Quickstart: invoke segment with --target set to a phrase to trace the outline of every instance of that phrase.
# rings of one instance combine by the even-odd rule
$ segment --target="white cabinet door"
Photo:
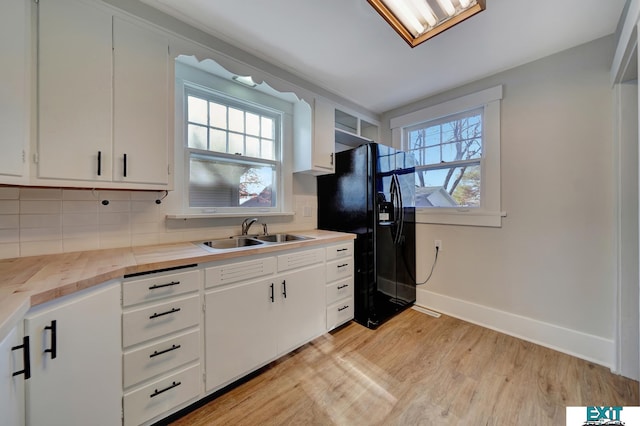
[[[32,308],[25,317],[25,334],[31,338],[32,368],[31,378],[26,382],[26,419],[28,425],[62,425],[71,426],[102,425],[109,426],[121,424],[122,396],[122,373],[120,283],[111,283]]]
[[[334,114],[335,108],[327,101],[320,98],[316,98],[314,103],[313,120],[313,166],[326,171],[326,173],[334,173],[335,141],[334,127],[335,119]]]
[[[25,369],[24,352],[25,348],[19,347],[23,345],[22,323],[11,331],[0,343],[0,423],[7,426],[17,426],[24,425],[25,404],[24,401],[24,390],[25,374],[13,375]]]
[[[114,180],[135,183],[167,185],[168,181],[169,87],[169,66],[168,37],[160,33],[114,16]]]
[[[325,277],[325,268],[323,264],[282,275],[277,277],[277,296],[281,298],[280,309],[277,324],[278,346],[278,353],[282,354],[295,348],[322,334],[325,330],[326,324]]]
[[[206,390],[209,391],[228,383],[273,359],[277,355],[276,338],[275,311],[278,307],[277,282],[273,279],[231,285],[208,292],[205,296],[205,326]]]
[[[0,81],[0,153],[0,175],[19,177],[24,175],[23,151],[28,141],[29,93],[30,76],[29,55],[30,50],[29,37],[28,0],[5,0],[2,5],[2,11],[0,15],[0,55],[3,59],[2,70],[2,77]],[[1,183],[14,183],[12,181],[1,179]]]
[[[77,180],[111,180],[112,160],[112,15],[105,10],[81,0],[40,0],[38,4],[39,21],[38,34],[38,85],[39,107],[38,177]]]

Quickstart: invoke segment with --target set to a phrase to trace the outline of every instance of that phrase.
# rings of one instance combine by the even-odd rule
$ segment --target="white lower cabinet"
[[[206,292],[205,297],[205,345],[206,391],[210,392],[220,388],[324,333],[326,321],[324,288],[325,284],[324,254],[322,249],[291,252],[274,258],[268,257],[242,262],[228,262],[205,269]],[[257,271],[269,271],[266,275]]]
[[[28,378],[29,350],[25,345],[22,324],[17,324],[0,343],[0,423],[7,426],[20,426],[25,424],[25,406],[24,383]],[[26,342],[26,346],[30,344]]]
[[[354,281],[353,270],[354,266],[353,255],[353,243],[350,242],[331,246],[327,248],[326,279],[327,283],[326,288],[326,327],[327,331],[331,330],[345,323],[354,318]]]
[[[34,307],[27,314],[24,321],[25,333],[31,340],[31,378],[26,381],[26,424],[35,426],[42,425],[61,425],[70,426],[101,425],[110,426],[121,424],[122,370],[121,352],[120,291],[120,282],[111,282]]]
[[[132,277],[126,277],[123,283],[122,314],[123,379],[122,386],[123,393],[124,425],[149,424],[197,400],[202,394],[202,377],[200,361],[202,335],[200,329],[202,312],[201,305],[202,271],[193,265],[184,269],[147,273]]]

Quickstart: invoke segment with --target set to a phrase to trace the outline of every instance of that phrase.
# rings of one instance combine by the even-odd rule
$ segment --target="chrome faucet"
[[[249,228],[250,228],[253,223],[257,222],[258,218],[247,218],[242,222],[241,229],[241,235],[248,235]]]

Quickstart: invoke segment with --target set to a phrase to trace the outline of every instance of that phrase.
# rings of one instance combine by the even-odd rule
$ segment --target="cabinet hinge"
[[[34,163],[38,165],[39,159],[38,153],[34,153],[33,158]]]
[[[206,373],[203,369],[202,379],[203,383],[206,383]]]
[[[204,302],[202,305],[202,311],[205,312],[206,312],[206,305]]]
[[[26,161],[26,154],[25,150],[22,150],[22,162],[25,163]]]
[[[171,175],[170,166],[171,165],[167,165],[167,174],[170,175]]]

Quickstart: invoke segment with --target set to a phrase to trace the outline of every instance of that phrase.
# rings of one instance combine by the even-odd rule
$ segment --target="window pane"
[[[207,101],[203,99],[197,98],[189,95],[188,100],[188,121],[201,124],[207,125]]]
[[[274,131],[274,120],[270,118],[266,117],[261,117],[261,136],[264,138],[273,139],[275,138]]]
[[[274,160],[275,158],[274,142],[272,140],[268,140],[262,139],[261,142],[261,158],[270,160]]]
[[[207,128],[205,127],[189,124],[188,129],[187,141],[189,147],[193,148],[207,150]]]
[[[234,108],[228,108],[229,119],[228,117],[229,130],[237,132],[244,133],[245,132],[244,121],[244,111]]]
[[[467,166],[437,169],[421,170],[416,170],[416,207],[480,207],[480,164],[475,164]]]
[[[210,126],[215,127],[222,129],[227,129],[227,106],[213,102],[209,102],[210,114]]]
[[[246,154],[247,156],[260,158],[260,141],[258,138],[247,136],[246,139]]]
[[[210,150],[213,151],[227,153],[227,144],[226,142],[227,132],[222,130],[212,129],[210,131]]]
[[[260,116],[249,112],[246,112],[246,133],[249,135],[260,136]]]
[[[191,207],[276,207],[275,183],[276,173],[275,166],[258,164],[253,162],[231,162],[211,157],[196,155],[191,155],[190,162],[190,180],[189,201]]]
[[[245,155],[244,146],[244,139],[243,135],[233,133],[229,133],[229,146],[228,153],[232,154],[236,154]]]

